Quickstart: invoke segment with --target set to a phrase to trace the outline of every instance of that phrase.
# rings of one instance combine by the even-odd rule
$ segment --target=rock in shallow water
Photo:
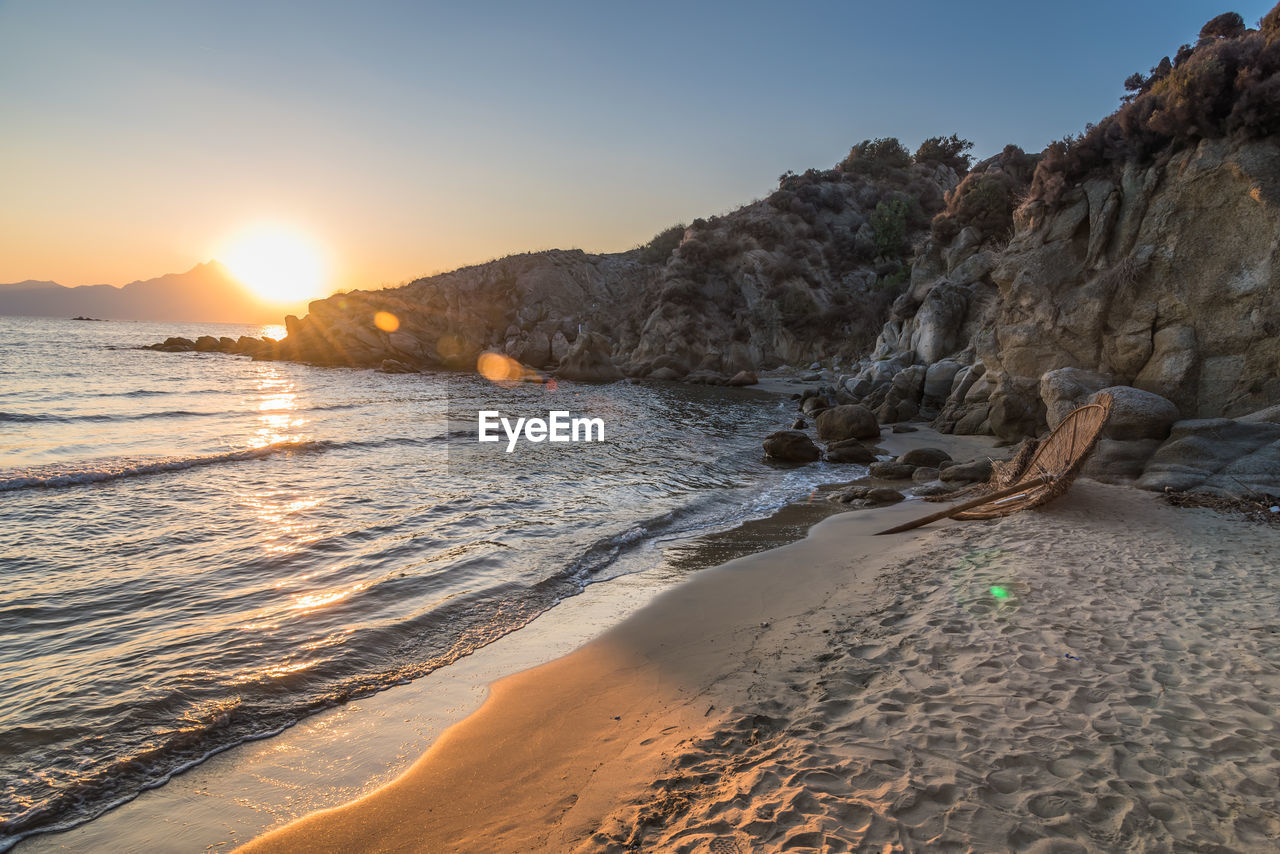
[[[820,458],[821,452],[815,443],[804,433],[792,430],[782,430],[771,434],[763,441],[763,447],[767,455],[773,459],[788,462],[806,463],[816,461]]]
[[[838,441],[848,439],[856,439],[879,438],[880,428],[875,416],[867,407],[857,404],[845,404],[824,410],[815,418],[819,438],[828,441]]]

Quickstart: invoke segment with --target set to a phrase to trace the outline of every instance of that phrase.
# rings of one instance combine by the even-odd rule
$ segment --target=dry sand
[[[401,779],[350,805],[311,816],[252,842],[245,851],[991,851],[1274,851],[1280,843],[1280,737],[1275,710],[1280,694],[1280,539],[1275,530],[1204,510],[1174,510],[1144,492],[1083,481],[1044,510],[989,522],[945,523],[887,538],[870,533],[928,510],[917,502],[829,517],[800,542],[700,573],[583,648],[564,658],[500,681],[480,711],[446,732]]]

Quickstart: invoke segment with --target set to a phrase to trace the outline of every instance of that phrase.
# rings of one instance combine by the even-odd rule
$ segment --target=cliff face
[[[388,358],[421,368],[474,368],[480,352],[497,349],[534,368],[553,369],[561,365],[583,332],[597,333],[609,357],[626,375],[677,378],[763,368],[865,351],[908,273],[907,257],[958,176],[948,165],[909,163],[783,176],[775,194],[724,216],[694,222],[665,249],[656,245],[610,256],[558,250],[510,257],[380,291],[358,291],[312,302],[306,318],[287,318],[288,335],[275,352],[278,357],[330,365],[376,366]]]
[[[1173,400],[1184,418],[1240,415],[1280,402],[1280,147],[1270,141],[1233,142],[1219,138],[1178,153],[1161,165],[1125,167],[1118,179],[1094,178],[1067,189],[1053,205],[1035,200],[1016,211],[1014,234],[1006,247],[984,244],[980,233],[968,228],[944,247],[930,243],[915,264],[912,290],[882,331],[874,351],[842,385],[846,392],[879,408],[882,418],[937,417],[940,428],[962,432],[993,432],[1010,440],[1042,430],[1056,393],[1044,375],[1065,368],[1081,369],[1073,381],[1090,386],[1130,385]]]

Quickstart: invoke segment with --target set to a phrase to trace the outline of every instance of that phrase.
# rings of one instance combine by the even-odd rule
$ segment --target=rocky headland
[[[1206,23],[1199,40],[1124,83],[1129,92],[1118,112],[1035,155],[1014,146],[973,165],[964,140],[937,136],[912,155],[895,139],[864,140],[835,168],[781,176],[777,191],[734,212],[666,230],[645,246],[618,254],[551,251],[512,256],[378,291],[355,291],[312,302],[306,317],[287,317],[288,336],[281,341],[167,342],[155,349],[209,349],[273,359],[398,371],[473,369],[481,353],[497,351],[533,368],[582,382],[631,378],[725,384],[789,366],[809,366],[815,389],[801,403],[832,459],[864,459],[849,441],[873,438],[865,423],[928,422],[942,433],[991,434],[1009,443],[1043,434],[1074,407],[1105,390],[1117,397],[1117,410],[1087,474],[1156,490],[1198,490],[1241,496],[1280,496],[1280,93],[1280,15],[1273,9],[1254,31],[1232,13]],[[802,430],[772,438],[779,455],[801,462],[821,452]],[[859,406],[860,431],[823,430],[822,412]]]

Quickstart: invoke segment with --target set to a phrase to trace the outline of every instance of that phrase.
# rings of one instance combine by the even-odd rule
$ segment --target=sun
[[[322,253],[306,235],[288,226],[262,223],[243,230],[230,241],[224,254],[223,261],[232,274],[264,301],[284,303],[297,302],[321,296],[327,275]]]

